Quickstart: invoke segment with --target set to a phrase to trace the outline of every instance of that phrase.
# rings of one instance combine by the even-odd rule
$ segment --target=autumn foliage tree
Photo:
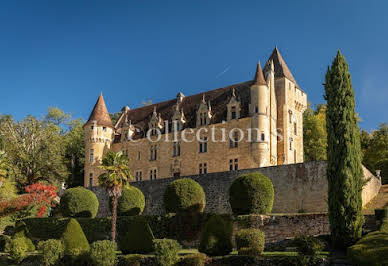
[[[58,203],[58,196],[56,192],[56,188],[54,186],[37,183],[25,187],[26,194],[21,195],[11,200],[7,201],[0,202],[0,217],[8,216],[9,215],[22,210],[32,205],[38,206],[38,210],[36,216],[41,217],[45,214],[48,208],[53,207]]]

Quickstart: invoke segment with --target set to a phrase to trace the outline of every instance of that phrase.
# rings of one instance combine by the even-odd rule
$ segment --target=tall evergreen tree
[[[342,55],[339,50],[331,66],[327,71],[325,85],[325,98],[327,102],[326,124],[327,128],[327,161],[328,199],[329,215],[331,234],[334,245],[339,248],[343,248],[352,244],[361,237],[362,229],[364,218],[362,214],[362,199],[361,195],[364,182],[361,162],[360,131],[357,123],[358,119],[355,109],[355,98],[348,66],[343,55]]]

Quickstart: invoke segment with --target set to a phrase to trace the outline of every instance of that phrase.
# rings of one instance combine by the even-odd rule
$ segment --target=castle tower
[[[114,136],[114,128],[111,120],[103,97],[101,93],[92,111],[88,120],[84,126],[85,138],[85,167],[84,186],[89,187],[98,185],[98,176],[102,173],[98,166],[101,164],[101,161],[104,154],[111,146]]]
[[[278,135],[277,146],[277,165],[297,163],[303,162],[304,157],[303,150],[303,113],[307,106],[307,94],[300,88],[279,51],[277,47],[275,47],[265,66],[264,71],[265,73],[269,73],[271,79],[274,71],[274,94],[276,94],[276,110],[277,114],[276,129]]]
[[[252,118],[251,122],[252,134],[252,155],[254,159],[257,163],[260,168],[266,165],[269,159],[268,146],[270,136],[269,125],[269,89],[264,77],[260,62],[259,62],[255,73],[254,84],[250,88],[251,100],[249,108],[250,114]]]

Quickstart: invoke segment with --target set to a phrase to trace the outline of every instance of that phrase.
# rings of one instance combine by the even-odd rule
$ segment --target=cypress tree
[[[361,162],[360,131],[357,124],[358,118],[355,109],[355,98],[348,66],[343,55],[342,55],[339,50],[331,66],[327,71],[325,85],[325,98],[327,101],[327,115],[326,119],[327,135],[327,168],[328,190],[328,204],[331,236],[335,247],[340,248],[344,248],[352,244],[361,237],[362,229],[364,218],[362,214],[362,200],[363,174]]]

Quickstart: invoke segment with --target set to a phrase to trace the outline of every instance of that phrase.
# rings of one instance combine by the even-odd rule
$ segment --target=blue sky
[[[149,100],[156,102],[172,98],[180,91],[187,95],[252,79],[258,59],[265,62],[276,44],[300,86],[308,93],[308,99],[314,104],[323,102],[323,81],[326,70],[339,48],[349,63],[356,95],[357,109],[362,119],[361,126],[368,130],[375,128],[382,122],[387,122],[388,76],[388,1],[359,1],[353,0],[317,1],[115,1],[0,1],[0,114],[11,114],[19,120],[28,114],[43,116],[49,106],[57,106],[77,117],[87,118],[100,92],[102,90],[110,112],[116,112],[126,105],[134,108]]]

